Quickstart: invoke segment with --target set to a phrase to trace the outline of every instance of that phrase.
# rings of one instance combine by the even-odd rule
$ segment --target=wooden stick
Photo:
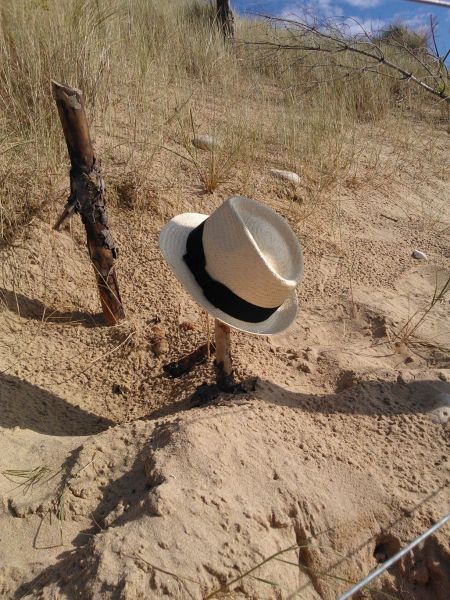
[[[395,222],[398,222],[398,218],[390,216],[386,214],[382,213],[380,213],[381,216],[387,219],[391,220]]]
[[[205,311],[206,323],[207,344],[207,357],[209,361],[211,354],[210,348],[211,344],[210,321],[208,311]]]
[[[232,367],[231,348],[231,328],[227,325],[219,320],[215,319],[215,336],[216,358],[214,365],[216,377],[216,384],[211,385],[205,384],[199,386],[191,398],[191,405],[194,407],[202,406],[214,400],[223,392],[230,394],[243,394],[256,390],[256,379],[248,380],[247,382],[237,383],[234,378]]]
[[[233,376],[231,352],[231,328],[227,325],[219,320],[215,319],[215,333],[216,359],[214,363],[216,375],[216,382],[219,389],[223,391],[232,391],[236,388],[236,383]]]
[[[70,176],[71,194],[65,209],[55,226],[59,230],[73,212],[79,212],[85,227],[89,252],[96,276],[104,318],[107,325],[114,325],[125,317],[114,266],[117,255],[117,249],[108,226],[108,220],[105,205],[105,193],[104,184],[99,165],[95,157],[84,106],[84,99],[80,90],[52,81],[52,91],[57,107],[66,142],[71,164]]]

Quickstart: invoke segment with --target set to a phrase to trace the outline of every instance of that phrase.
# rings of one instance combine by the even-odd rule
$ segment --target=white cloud
[[[378,18],[361,20],[355,17],[347,18],[342,26],[343,31],[348,35],[354,37],[363,37],[367,34],[371,36],[383,30],[387,25],[386,21]]]
[[[329,18],[343,15],[345,10],[342,3],[355,7],[363,9],[373,8],[380,5],[384,0],[306,0],[302,1],[295,1],[285,7],[282,11],[280,16],[283,18],[291,18],[305,15],[305,13],[314,14],[321,17]]]
[[[308,15],[313,15],[324,18],[329,18],[342,15],[342,10],[339,6],[338,3],[332,0],[314,0],[312,1],[294,2],[286,6],[282,11],[280,15],[281,18],[290,19],[294,19],[297,17],[304,17]]]
[[[337,13],[341,10],[337,4],[337,3],[331,0],[317,0],[311,3],[312,5],[317,7],[319,10],[321,12],[327,16],[331,16]]]
[[[387,25],[387,21],[377,18],[370,18],[364,19],[360,17],[344,15],[338,3],[331,0],[316,0],[314,1],[304,2],[298,1],[285,7],[279,17],[290,20],[302,19],[304,21],[313,23],[317,25],[316,19],[318,19],[320,26],[326,26],[328,22],[334,27],[338,28],[344,34],[350,37],[358,37],[363,38],[367,36],[371,36],[385,29]],[[363,3],[365,0],[343,0],[349,3]],[[378,0],[366,0],[366,3],[376,1]]]
[[[400,22],[410,28],[416,30],[418,29],[429,28],[430,22],[430,18],[428,14],[418,14],[414,16],[404,19],[399,19]]]
[[[383,0],[343,0],[345,3],[357,8],[366,9],[373,8],[378,6],[382,4]]]

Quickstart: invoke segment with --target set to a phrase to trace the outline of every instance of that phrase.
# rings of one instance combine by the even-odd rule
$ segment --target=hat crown
[[[205,221],[203,233],[203,245],[206,262],[206,270],[211,277],[251,304],[266,308],[279,307],[290,296],[303,275],[303,260],[301,248],[297,238],[286,221],[270,208],[246,197],[237,196],[228,199]]]

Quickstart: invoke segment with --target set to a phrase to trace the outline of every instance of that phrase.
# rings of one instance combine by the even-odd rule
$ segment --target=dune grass
[[[36,215],[51,211],[66,165],[64,144],[50,89],[51,78],[83,89],[93,132],[101,131],[115,138],[116,145],[128,148],[127,169],[134,186],[145,191],[150,183],[153,157],[176,140],[183,145],[179,120],[189,123],[189,114],[203,115],[195,125],[229,140],[225,156],[212,156],[207,164],[195,157],[187,156],[201,186],[210,193],[222,185],[237,161],[243,170],[270,161],[270,166],[312,173],[311,199],[350,175],[349,171],[363,161],[360,148],[365,142],[359,126],[369,125],[380,130],[379,138],[407,128],[408,118],[440,119],[438,106],[422,92],[391,78],[365,73],[356,57],[331,55],[325,59],[307,51],[275,51],[264,42],[281,43],[293,40],[296,32],[261,20],[237,19],[237,43],[225,45],[216,25],[213,3],[203,0],[64,0],[3,0],[0,12],[0,240],[9,241]],[[396,59],[407,65],[414,58],[396,49]],[[339,63],[353,69],[352,76],[340,76]],[[376,155],[371,167],[378,164]]]
[[[436,349],[447,355],[450,355],[450,348],[444,346],[437,341],[427,340],[420,335],[420,329],[424,324],[438,305],[447,302],[450,294],[450,277],[446,273],[443,280],[436,271],[436,276],[435,287],[433,295],[424,307],[416,310],[396,332],[394,339],[398,342],[414,347],[427,347]]]
[[[40,465],[32,469],[22,469],[24,470],[12,469],[0,471],[3,476],[16,485],[15,489],[22,488],[25,495],[32,490],[37,485],[41,485],[46,483],[55,477],[60,472],[56,472],[45,465]]]

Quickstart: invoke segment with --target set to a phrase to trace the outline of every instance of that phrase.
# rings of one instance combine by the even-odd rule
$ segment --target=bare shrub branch
[[[325,22],[309,16],[296,20],[264,15],[259,16],[278,25],[285,25],[293,43],[266,41],[248,42],[252,45],[262,46],[276,50],[290,50],[334,55],[343,54],[352,54],[363,58],[366,62],[356,72],[372,72],[382,75],[389,75],[389,71],[398,74],[397,79],[412,82],[441,100],[450,103],[449,76],[445,61],[450,51],[444,56],[439,56],[435,39],[436,21],[431,22],[431,36],[434,41],[434,49],[423,47],[411,49],[401,37],[380,36],[372,35],[355,19],[351,19],[361,30],[361,36],[352,36],[345,33],[345,26],[339,26],[329,21]],[[396,61],[387,55],[393,49],[412,59],[415,69],[409,69],[402,65],[400,60]],[[340,63],[329,66],[345,69],[350,73],[356,67]],[[427,83],[426,79],[432,79],[433,85]]]

